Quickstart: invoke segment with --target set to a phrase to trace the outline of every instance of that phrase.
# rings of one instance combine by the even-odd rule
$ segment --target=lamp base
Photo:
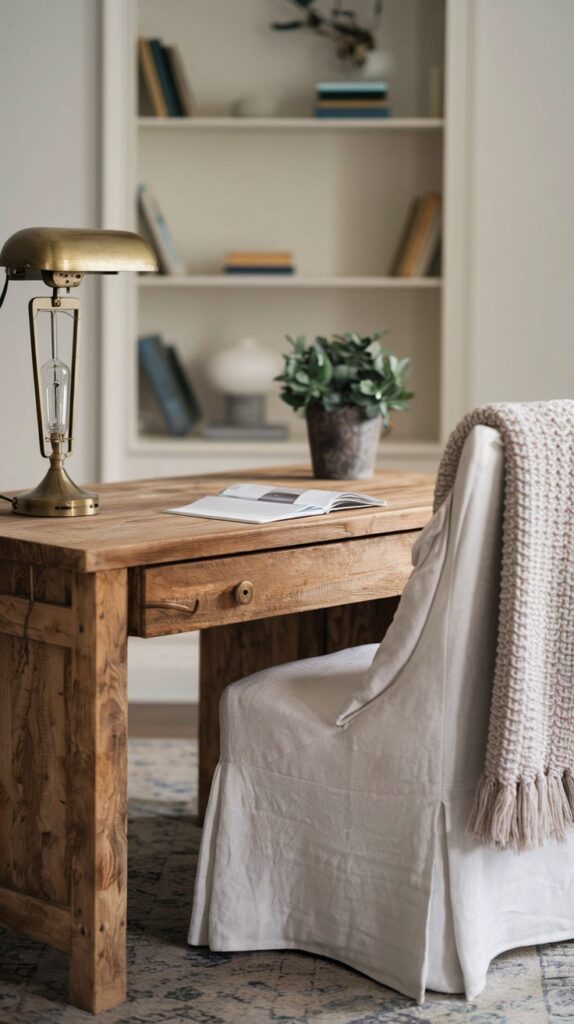
[[[97,494],[84,490],[73,483],[61,464],[52,465],[41,483],[33,490],[19,494],[13,499],[12,510],[15,514],[41,517],[69,517],[95,515],[99,510],[99,498]]]

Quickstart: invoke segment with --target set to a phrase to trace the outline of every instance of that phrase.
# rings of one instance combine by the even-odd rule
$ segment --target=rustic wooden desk
[[[383,472],[359,489],[386,497],[389,506],[259,526],[165,515],[162,511],[242,479],[273,481],[277,485],[307,486],[309,471],[293,469],[218,476],[130,482],[100,487],[102,509],[97,518],[58,520],[27,519],[0,508],[0,922],[66,952],[70,958],[69,1002],[95,1013],[123,1001],[126,993],[126,824],[127,634],[148,637],[201,629],[200,716],[200,810],[204,809],[218,753],[218,702],[223,687],[235,678],[271,665],[381,638],[409,574],[411,544],[431,513],[432,478],[408,473]]]

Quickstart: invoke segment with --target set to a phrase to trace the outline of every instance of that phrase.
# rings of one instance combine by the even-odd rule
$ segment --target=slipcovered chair
[[[574,829],[566,841],[522,852],[490,850],[467,834],[466,827],[484,760],[496,645],[502,503],[503,451],[497,431],[480,425],[468,435],[453,491],[420,535],[413,549],[414,570],[389,631],[380,645],[369,645],[264,671],[228,686],[221,703],[221,760],[214,777],[199,860],[189,942],[219,951],[297,948],[334,958],[409,996],[421,1001],[427,988],[474,998],[484,987],[490,960],[505,949],[574,937]]]

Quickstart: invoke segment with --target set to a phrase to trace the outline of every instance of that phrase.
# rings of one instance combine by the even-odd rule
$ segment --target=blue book
[[[255,274],[278,275],[285,275],[294,274],[294,266],[271,266],[267,265],[257,266],[242,266],[226,265],[223,270],[227,274]]]
[[[332,119],[376,119],[387,118],[391,115],[388,108],[357,107],[350,109],[348,107],[338,108],[326,108],[316,107],[314,112],[315,118]]]
[[[201,419],[201,408],[198,401],[176,347],[172,345],[167,345],[166,349],[168,360],[182,392],[185,398],[189,416],[194,425]]]
[[[171,74],[171,70],[165,49],[159,39],[150,39],[149,43],[152,53],[168,110],[170,116],[181,116],[182,112],[177,95]]]
[[[176,375],[167,349],[159,335],[151,335],[140,338],[138,342],[138,352],[141,367],[150,385],[162,413],[168,431],[175,436],[183,436],[189,433],[193,425],[194,421],[190,413],[187,401]]]
[[[319,92],[315,99],[321,103],[337,103],[349,105],[353,104],[358,105],[365,102],[374,103],[382,103],[387,99],[387,95],[369,91],[360,94],[349,94],[341,92],[324,94]]]

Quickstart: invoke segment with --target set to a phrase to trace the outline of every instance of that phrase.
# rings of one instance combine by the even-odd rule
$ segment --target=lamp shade
[[[0,264],[19,277],[37,277],[39,272],[116,273],[122,271],[154,271],[158,269],[156,257],[145,241],[136,234],[125,231],[35,227],[23,229],[10,236],[4,244],[0,253]]]

